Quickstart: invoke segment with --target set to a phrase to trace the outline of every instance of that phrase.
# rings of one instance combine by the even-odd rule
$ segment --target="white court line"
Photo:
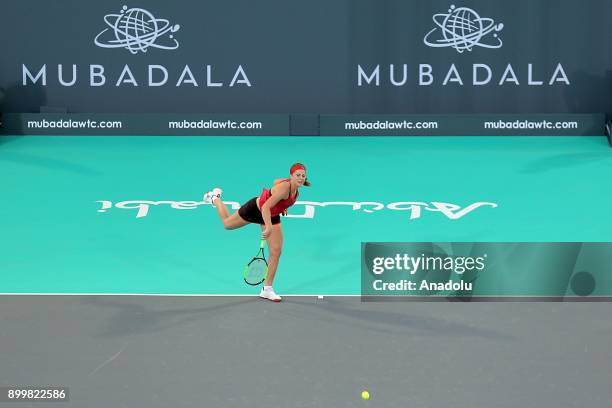
[[[137,293],[133,294],[129,293],[0,293],[0,296],[133,296],[156,297],[258,297],[258,294],[147,294]],[[297,294],[293,295],[283,295],[283,297],[315,297],[319,296],[330,297],[361,297],[361,295],[344,295],[340,294],[336,295],[318,294]]]
[[[0,293],[0,297],[5,296],[49,296],[53,297],[66,296],[111,296],[134,297],[194,297],[201,298],[246,297],[244,298],[253,297],[259,298],[259,294],[152,294],[134,293],[136,294],[124,293]],[[413,296],[408,295],[404,296],[383,295],[339,294],[293,294],[283,294],[283,297],[289,298],[296,297],[317,297],[322,296],[325,298],[361,298],[362,296],[369,299],[374,298],[388,299],[399,298],[414,299],[422,301],[426,299],[437,300],[442,300],[449,299],[447,295]],[[579,298],[580,297],[550,296],[519,296],[505,295],[501,296],[497,295],[479,295],[474,299],[485,299],[490,298],[494,301],[506,298],[511,300],[514,299],[535,299],[539,300],[544,299],[557,299],[562,298],[566,301],[575,301],[594,302],[599,301],[612,302],[612,296],[599,296]]]

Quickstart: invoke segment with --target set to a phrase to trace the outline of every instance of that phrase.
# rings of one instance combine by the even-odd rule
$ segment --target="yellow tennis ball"
[[[363,400],[367,400],[371,397],[370,396],[369,392],[364,390],[363,392],[362,390],[361,396]]]

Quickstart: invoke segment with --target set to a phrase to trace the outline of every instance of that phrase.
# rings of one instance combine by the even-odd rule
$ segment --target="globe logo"
[[[503,29],[502,23],[496,25],[492,19],[488,18],[481,18],[474,10],[464,7],[455,8],[452,4],[447,14],[437,14],[433,16],[433,20],[437,27],[431,30],[424,38],[424,43],[431,47],[452,47],[460,53],[466,51],[472,51],[473,47],[477,46],[485,48],[500,48],[503,44],[497,33]],[[489,35],[494,31],[493,35]]]
[[[133,54],[137,54],[140,51],[146,53],[149,47],[168,50],[177,49],[179,45],[173,34],[181,28],[178,24],[171,26],[168,20],[155,18],[150,12],[140,8],[128,8],[124,6],[119,14],[111,14],[104,16],[104,21],[109,26],[96,36],[94,43],[98,46],[104,48],[124,48],[128,50]]]

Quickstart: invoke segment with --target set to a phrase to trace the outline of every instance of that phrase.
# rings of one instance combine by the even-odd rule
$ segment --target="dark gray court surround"
[[[610,305],[602,303],[361,303],[358,298],[287,297],[281,304],[245,297],[230,298],[91,296],[1,296],[0,301],[0,385],[63,385],[70,388],[70,403],[7,403],[2,406],[132,407],[510,407],[601,407],[609,405],[612,361]],[[360,390],[367,389],[371,395],[370,401],[360,400]]]

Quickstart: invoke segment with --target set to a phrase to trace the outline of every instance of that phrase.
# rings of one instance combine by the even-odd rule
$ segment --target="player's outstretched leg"
[[[232,229],[236,229],[248,224],[248,222],[241,218],[238,212],[230,215],[227,206],[223,202],[221,198],[222,189],[218,188],[213,189],[205,194],[203,199],[205,203],[212,203],[215,207],[222,222],[225,229],[231,230]]]

